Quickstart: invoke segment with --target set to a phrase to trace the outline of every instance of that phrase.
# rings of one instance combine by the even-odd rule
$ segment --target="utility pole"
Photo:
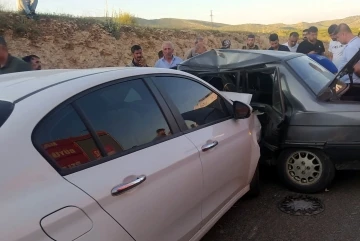
[[[212,30],[214,26],[213,25],[213,14],[211,9],[211,15],[210,13],[211,20]]]

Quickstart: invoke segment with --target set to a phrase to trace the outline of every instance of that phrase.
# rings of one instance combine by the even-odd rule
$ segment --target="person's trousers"
[[[18,2],[18,9],[19,11],[23,11],[27,14],[29,14],[33,12],[35,12],[38,2],[38,0],[17,0]]]

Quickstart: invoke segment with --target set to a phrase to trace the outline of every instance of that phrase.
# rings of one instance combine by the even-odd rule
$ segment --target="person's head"
[[[338,26],[339,25],[333,24],[328,28],[328,33],[330,37],[333,41],[337,41],[337,38],[335,32]]]
[[[297,32],[292,32],[291,34],[290,32],[288,43],[290,47],[293,47],[298,43],[299,35]]]
[[[165,41],[165,43],[164,41],[162,45],[162,49],[164,56],[164,57],[169,59],[172,58],[174,51],[174,47],[173,43],[169,41]]]
[[[249,47],[253,47],[255,44],[255,35],[251,34],[247,36],[247,44]]]
[[[30,64],[31,64],[32,70],[41,70],[42,68],[41,62],[39,57],[35,55],[28,55],[23,58],[24,61]]]
[[[162,50],[161,49],[158,53],[158,57],[159,59],[163,58],[164,55]]]
[[[318,28],[314,26],[311,26],[308,30],[308,35],[307,37],[310,42],[316,42],[318,34]]]
[[[195,54],[201,54],[207,51],[207,49],[203,42],[200,42],[196,44],[195,49]]]
[[[7,63],[8,55],[8,51],[7,44],[5,40],[1,35],[0,37],[0,65],[5,65],[6,61]]]
[[[131,47],[131,52],[135,61],[140,62],[143,57],[142,49],[140,45],[135,45]]]
[[[228,39],[226,39],[222,41],[222,48],[225,49],[229,49],[231,46],[231,41]]]
[[[304,29],[302,34],[303,36],[303,40],[307,40],[308,30],[309,29]]]
[[[351,41],[350,40],[354,38],[352,31],[348,25],[344,23],[340,23],[336,29],[334,34],[336,35],[338,41],[342,44],[347,44]]]
[[[273,35],[272,33],[269,37],[269,40],[270,44],[273,49],[278,49],[279,47],[279,38],[277,34],[275,33]]]
[[[162,129],[158,129],[156,132],[158,136],[166,136],[165,129],[161,128]]]
[[[205,42],[204,41],[203,37],[199,36],[200,37],[197,37],[195,41],[195,45],[197,45],[199,43]]]

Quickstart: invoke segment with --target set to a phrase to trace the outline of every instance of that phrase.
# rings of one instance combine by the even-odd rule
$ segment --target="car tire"
[[[277,165],[278,172],[280,177],[287,186],[292,190],[303,193],[315,193],[323,191],[330,185],[334,178],[335,174],[335,169],[334,165],[327,155],[320,150],[308,149],[288,149],[283,151],[282,151],[279,157]]]
[[[249,197],[256,197],[260,195],[260,179],[259,172],[259,168],[258,165],[255,171],[254,175],[250,184],[250,189],[246,195]]]

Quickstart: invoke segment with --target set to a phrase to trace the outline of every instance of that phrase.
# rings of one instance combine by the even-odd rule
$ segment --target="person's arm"
[[[325,53],[325,48],[323,42],[322,41],[320,42],[321,50],[320,49],[321,53],[318,54],[324,55]]]
[[[155,63],[154,67],[159,68],[160,67],[160,63],[161,59],[160,59]]]
[[[358,62],[354,67],[354,72],[360,79],[360,62]]]

